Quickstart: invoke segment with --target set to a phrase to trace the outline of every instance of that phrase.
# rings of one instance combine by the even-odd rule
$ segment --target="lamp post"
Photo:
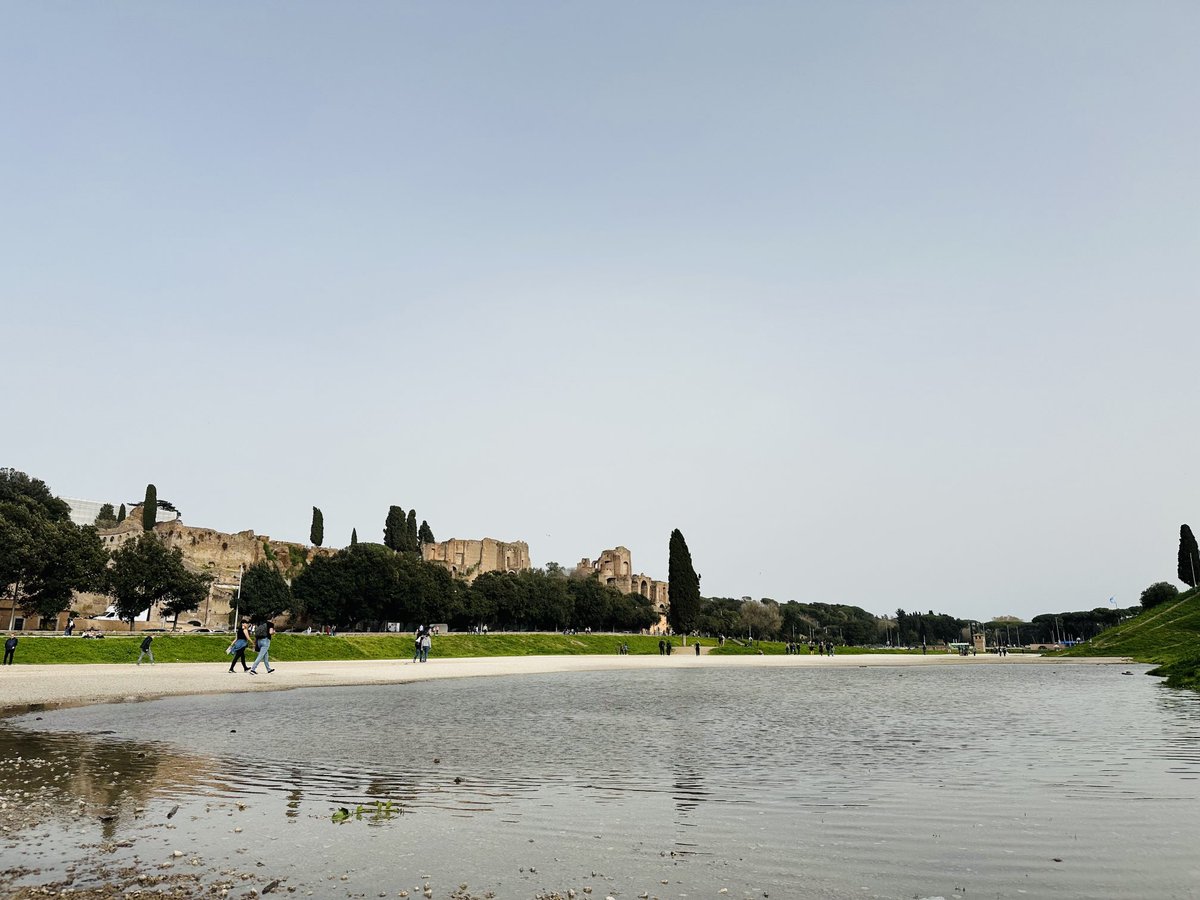
[[[237,626],[240,621],[240,596],[244,566],[239,564],[239,577],[235,597],[235,617],[233,623],[233,627],[236,631]]]

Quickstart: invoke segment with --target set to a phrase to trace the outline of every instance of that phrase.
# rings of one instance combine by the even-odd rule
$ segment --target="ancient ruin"
[[[524,541],[504,542],[489,538],[478,540],[452,539],[436,543],[422,544],[422,556],[425,561],[443,565],[456,577],[472,582],[480,575],[486,572],[497,571],[514,573],[531,569],[528,545]]]
[[[649,600],[659,614],[664,626],[666,613],[669,608],[668,582],[656,580],[645,574],[632,572],[631,553],[626,547],[620,546],[612,549],[603,550],[597,559],[591,560],[585,557],[575,567],[575,576],[593,576],[606,585],[626,594],[635,593]]]

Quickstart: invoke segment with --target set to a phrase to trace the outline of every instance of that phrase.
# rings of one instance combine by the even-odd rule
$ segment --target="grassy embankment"
[[[621,642],[628,644],[631,655],[658,655],[658,636],[607,634],[497,633],[484,636],[469,634],[448,634],[433,638],[432,658],[451,658],[550,655],[615,655]],[[272,642],[271,657],[283,661],[346,660],[379,660],[412,658],[413,636],[404,634],[349,634],[335,636],[278,634]],[[112,634],[100,640],[79,637],[41,636],[31,633],[22,635],[15,657],[16,664],[40,664],[129,663],[137,660],[142,633]],[[155,633],[152,649],[157,662],[214,662],[228,659],[224,651],[231,641],[228,635]],[[751,648],[728,640],[723,648],[712,638],[699,638],[700,643],[716,655],[783,655],[786,645],[778,642],[756,642]],[[694,638],[690,638],[686,649],[674,638],[674,653],[693,653]],[[838,654],[889,652],[859,648],[838,648]]]
[[[1159,664],[1150,674],[1164,676],[1168,686],[1200,689],[1200,590],[1193,589],[1179,595],[1178,599],[1159,605],[1103,632],[1086,643],[1062,652],[1062,656],[1128,656],[1142,662]]]

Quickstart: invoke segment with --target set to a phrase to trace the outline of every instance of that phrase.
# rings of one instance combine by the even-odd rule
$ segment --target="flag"
[[[1108,602],[1114,606],[1115,607],[1116,606],[1115,601],[1115,595],[1114,597],[1110,597]]]

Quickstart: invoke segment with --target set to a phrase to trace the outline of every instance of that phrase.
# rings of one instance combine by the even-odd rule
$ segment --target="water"
[[[303,897],[391,896],[430,883],[436,897],[447,897],[460,882],[503,898],[591,887],[593,897],[1038,897],[1196,897],[1200,889],[1200,695],[1165,690],[1158,682],[1108,665],[895,668],[702,669],[563,674],[188,698],[63,710],[12,719],[0,726],[0,797],[36,791],[35,820],[13,827],[0,851],[2,868],[37,868],[35,874],[8,873],[9,889],[67,874],[83,885],[124,866],[194,876],[197,891],[233,880],[231,897],[276,878]]]

